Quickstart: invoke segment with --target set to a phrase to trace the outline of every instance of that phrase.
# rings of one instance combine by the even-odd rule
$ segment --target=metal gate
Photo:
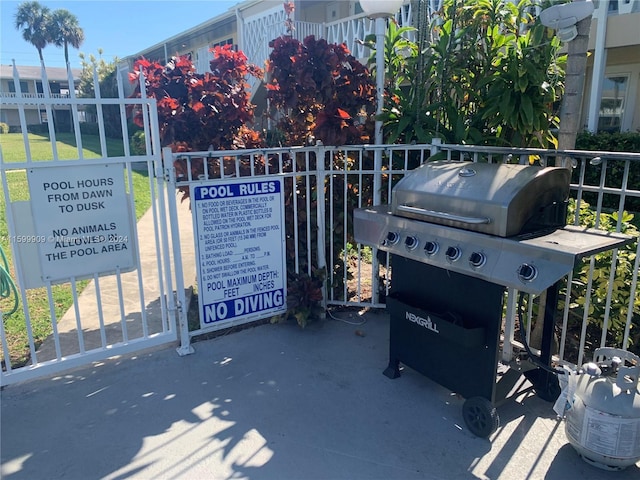
[[[0,327],[3,362],[0,380],[3,385],[57,372],[109,357],[177,341],[176,319],[184,321],[185,294],[180,260],[173,263],[178,247],[169,236],[171,225],[178,217],[169,218],[166,187],[161,158],[155,99],[126,97],[118,75],[118,98],[101,98],[98,78],[94,75],[95,98],[76,98],[73,86],[67,95],[49,93],[46,69],[42,69],[44,93],[22,92],[18,71],[14,65],[15,94],[3,94],[3,109],[14,113],[19,120],[12,128],[21,134],[21,154],[8,156],[9,148],[0,150],[0,171],[3,187],[7,230],[4,242],[9,260],[9,274],[15,282],[19,305],[14,314],[6,315],[15,307],[5,300],[0,307],[5,310]],[[127,112],[132,109],[141,110],[143,120],[139,145],[134,149],[129,142],[133,127],[127,123]],[[81,121],[94,117],[96,122]],[[69,72],[69,86],[74,84]]]

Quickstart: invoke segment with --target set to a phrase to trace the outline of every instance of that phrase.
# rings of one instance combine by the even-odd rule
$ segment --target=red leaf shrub
[[[213,48],[214,57],[210,64],[210,72],[198,75],[189,55],[174,57],[165,66],[143,58],[135,62],[134,72],[130,74],[130,81],[139,83],[133,96],[140,97],[139,74],[144,73],[146,95],[157,100],[159,125],[162,146],[187,145],[190,151],[219,150],[260,146],[264,143],[258,131],[249,134],[246,125],[254,122],[254,106],[250,101],[250,89],[246,79],[247,74],[262,79],[262,72],[258,67],[249,64],[243,52],[236,51],[229,45]],[[138,125],[142,125],[142,111],[136,110],[133,119]]]
[[[277,125],[290,145],[304,145],[320,139],[325,145],[359,144],[369,142],[373,131],[373,115],[375,111],[375,86],[367,68],[354,58],[344,44],[329,44],[326,40],[308,36],[301,42],[289,36],[281,36],[269,43],[273,49],[267,62],[268,81],[266,85],[269,102],[276,111]]]

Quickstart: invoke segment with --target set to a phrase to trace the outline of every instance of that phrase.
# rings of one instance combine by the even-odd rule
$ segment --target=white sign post
[[[194,231],[198,277],[198,295],[201,327],[205,328],[215,324],[243,323],[278,314],[286,311],[286,272],[283,182],[281,178],[270,177],[264,180],[250,179],[209,182],[191,188],[191,202],[194,218]]]
[[[127,270],[135,268],[136,253],[131,233],[131,214],[125,187],[124,171],[122,164],[99,164],[73,167],[67,166],[31,169],[27,170],[31,201],[31,209],[39,252],[43,280],[52,282],[81,277]]]

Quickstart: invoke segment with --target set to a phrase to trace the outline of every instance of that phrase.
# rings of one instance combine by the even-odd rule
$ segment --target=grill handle
[[[396,210],[403,212],[414,214],[419,216],[428,217],[474,225],[485,224],[491,223],[491,219],[487,217],[469,217],[443,212],[435,211],[407,205],[398,205]]]

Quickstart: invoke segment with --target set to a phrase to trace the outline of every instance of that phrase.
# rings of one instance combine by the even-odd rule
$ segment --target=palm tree
[[[37,48],[41,63],[44,64],[42,51],[47,44],[51,43],[50,26],[50,11],[48,7],[42,5],[36,1],[28,1],[20,4],[15,15],[14,25],[17,30],[22,30],[22,38]]]
[[[65,9],[59,9],[54,11],[52,15],[51,32],[52,42],[59,47],[64,47],[65,63],[69,65],[69,59],[68,46],[70,45],[74,48],[78,49],[84,41],[84,30],[79,26],[77,17]]]

